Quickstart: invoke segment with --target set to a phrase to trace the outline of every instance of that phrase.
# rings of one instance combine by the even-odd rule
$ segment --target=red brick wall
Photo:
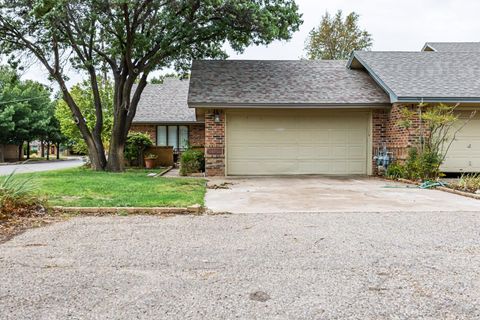
[[[131,126],[130,131],[131,132],[136,132],[145,133],[149,135],[152,140],[153,144],[156,145],[156,125],[150,124],[135,124]]]
[[[205,144],[205,124],[201,123],[203,124],[193,124],[189,126],[189,142],[190,146],[195,147],[203,147]]]
[[[217,110],[220,114],[220,122],[216,123],[215,121],[214,110],[207,110],[205,114],[205,156],[206,176],[225,176],[225,116],[223,111]]]
[[[392,152],[395,160],[404,161],[408,154],[408,150],[416,144],[419,132],[420,120],[417,118],[412,119],[412,127],[407,129],[399,125],[401,118],[401,108],[406,107],[416,110],[416,106],[410,105],[407,106],[395,104],[389,110],[374,110],[372,115],[373,131],[373,137],[372,141],[373,151],[373,156],[375,156],[379,148],[381,149],[386,144],[388,151]],[[376,164],[373,162],[373,173],[376,174]]]

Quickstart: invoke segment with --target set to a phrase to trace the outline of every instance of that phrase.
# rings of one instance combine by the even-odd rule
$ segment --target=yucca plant
[[[14,170],[11,174],[0,180],[0,217],[14,214],[18,212],[26,213],[27,212],[31,212],[33,207],[37,207],[42,202],[35,193],[36,188],[31,178],[20,178],[16,175]]]

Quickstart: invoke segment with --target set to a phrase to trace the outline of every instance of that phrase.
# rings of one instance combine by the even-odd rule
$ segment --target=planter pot
[[[146,169],[153,169],[155,166],[155,159],[144,159],[145,161],[145,165]]]

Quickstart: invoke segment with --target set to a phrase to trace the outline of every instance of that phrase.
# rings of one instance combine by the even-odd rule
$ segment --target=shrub
[[[470,192],[475,192],[480,189],[480,173],[474,173],[470,174],[462,174],[461,178],[460,179],[457,183],[452,186],[456,189],[457,189]]]
[[[442,174],[439,169],[441,162],[441,155],[431,151],[424,151],[420,153],[417,148],[411,148],[404,164],[396,163],[392,164],[388,167],[386,175],[392,178],[403,178],[413,180],[424,180],[435,179],[441,176]]]
[[[196,173],[205,171],[205,164],[204,153],[201,151],[189,149],[182,153],[180,161],[180,175],[186,175],[192,173]]]
[[[401,178],[405,178],[405,167],[402,165],[398,163],[393,163],[387,167],[386,176],[392,178],[396,179]]]
[[[19,178],[16,176],[14,171],[11,174],[0,180],[0,219],[15,215],[27,215],[36,212],[40,209],[44,211],[43,206],[43,202],[35,193],[36,187],[31,179]]]
[[[145,149],[153,145],[153,143],[149,135],[145,133],[140,133],[136,132],[129,134],[127,139],[125,149],[125,157],[132,165],[132,162],[136,162],[136,164],[140,166],[142,164],[143,154]]]

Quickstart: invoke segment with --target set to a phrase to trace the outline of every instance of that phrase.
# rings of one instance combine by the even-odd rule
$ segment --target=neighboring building
[[[422,50],[423,51],[447,52],[480,52],[480,42],[427,42],[424,46]]]
[[[14,162],[19,161],[19,147],[18,145],[8,144],[0,144],[0,162]]]
[[[195,110],[188,107],[187,100],[189,85],[189,80],[181,80],[173,78],[166,78],[163,84],[148,84],[142,94],[132,126],[131,130],[134,131],[148,133],[156,146],[172,146],[175,153],[179,153],[189,147],[204,147],[204,122],[201,117],[197,119]]]
[[[414,137],[398,125],[400,106],[416,106],[419,102],[459,104],[458,111],[464,118],[473,110],[480,109],[480,45],[469,43],[427,43],[422,52],[354,52],[349,61],[255,61],[249,60],[193,61],[190,84],[186,81],[168,80],[162,85],[147,85],[134,121],[134,130],[149,132],[157,144],[173,146],[180,151],[187,144],[205,147],[206,171],[207,176],[222,175],[349,174],[377,174],[373,158],[384,146],[399,159],[404,158],[408,150],[414,143]],[[480,112],[458,133],[442,169],[447,172],[480,172]]]

